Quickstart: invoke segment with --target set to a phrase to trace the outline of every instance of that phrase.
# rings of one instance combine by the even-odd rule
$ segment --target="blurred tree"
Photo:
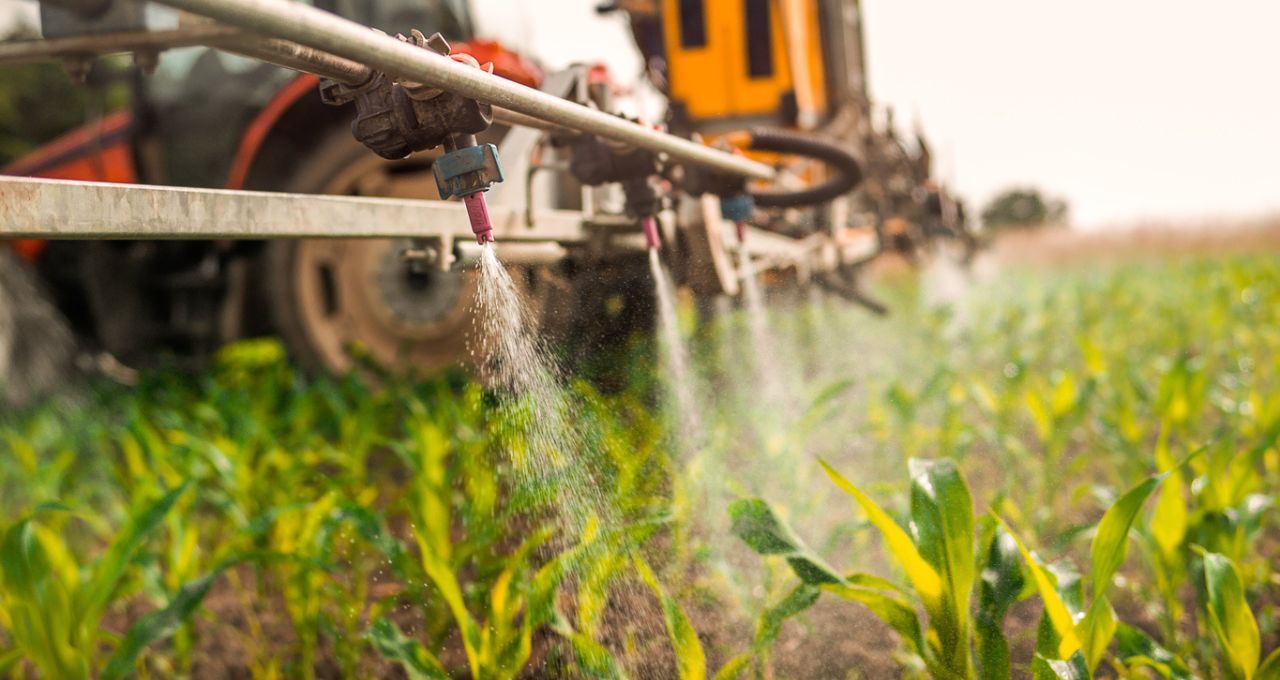
[[[1054,224],[1062,224],[1067,220],[1069,209],[1068,205],[1064,200],[1045,197],[1038,189],[1031,187],[1017,187],[1002,192],[987,204],[982,211],[981,217],[984,228],[991,230],[1033,228]]]
[[[118,87],[109,87],[104,90],[96,86],[82,87],[73,83],[60,64],[28,64],[11,66],[0,69],[0,165],[6,164],[60,135],[84,123],[91,114],[119,108],[125,100]],[[101,68],[95,68],[89,82],[95,83]]]

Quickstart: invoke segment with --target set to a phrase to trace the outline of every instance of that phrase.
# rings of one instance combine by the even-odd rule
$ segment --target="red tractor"
[[[195,358],[230,340],[256,334],[277,334],[307,367],[337,371],[350,369],[354,347],[378,363],[432,369],[455,361],[469,326],[468,308],[474,284],[470,274],[409,267],[402,261],[406,243],[374,240],[285,240],[277,241],[10,241],[10,245],[33,266],[79,337],[128,364],[144,363],[160,349]],[[430,198],[436,195],[429,154],[388,162],[371,153],[351,136],[351,109],[325,106],[317,94],[319,79],[205,47],[168,50],[150,76],[131,68],[123,72],[131,92],[131,109],[101,117],[0,169],[0,174],[63,179],[329,194]],[[317,6],[391,33],[412,26],[443,33],[457,50],[493,65],[497,75],[537,88],[544,77],[537,65],[494,42],[474,39],[465,3],[385,0],[375,3],[318,0]],[[487,134],[500,137],[506,130],[497,126]]]

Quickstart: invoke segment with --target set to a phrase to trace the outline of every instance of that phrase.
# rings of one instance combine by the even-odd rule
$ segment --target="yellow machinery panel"
[[[818,3],[814,0],[663,0],[663,17],[670,97],[683,103],[694,127],[715,121],[731,122],[737,119],[769,119],[780,123],[782,101],[787,94],[793,96],[803,119],[806,110],[820,116],[827,110],[822,40]],[[803,55],[803,63],[792,65],[792,55]],[[801,87],[795,87],[797,74],[802,78]]]

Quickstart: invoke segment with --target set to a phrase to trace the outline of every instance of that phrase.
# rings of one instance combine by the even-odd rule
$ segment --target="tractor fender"
[[[296,164],[329,132],[346,121],[350,114],[322,103],[318,94],[320,79],[313,75],[305,74],[297,77],[279,91],[249,122],[240,138],[225,184],[227,189],[279,189],[288,184]]]

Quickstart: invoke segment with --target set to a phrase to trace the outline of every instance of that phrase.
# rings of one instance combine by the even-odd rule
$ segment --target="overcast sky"
[[[1225,0],[1213,3],[1160,0],[1076,0],[1070,3],[1045,0],[864,0],[872,97],[895,106],[899,123],[907,127],[918,116],[933,140],[939,159],[938,171],[978,205],[1009,184],[1030,183],[1070,200],[1076,222],[1086,227],[1161,218],[1190,219],[1219,215],[1248,216],[1280,211],[1280,3],[1273,0]],[[481,30],[527,46],[551,65],[605,57],[618,73],[633,74],[639,67],[621,23],[594,18],[594,0],[472,0]]]

